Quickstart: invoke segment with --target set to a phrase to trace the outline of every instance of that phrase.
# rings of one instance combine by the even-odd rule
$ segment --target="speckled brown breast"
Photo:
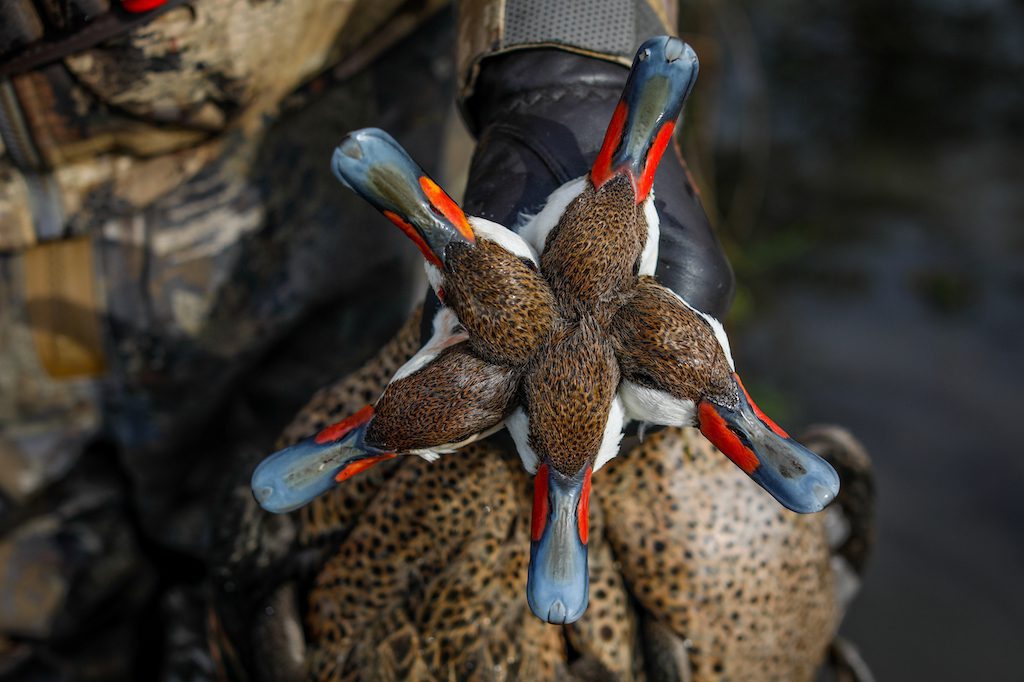
[[[439,443],[456,443],[493,426],[505,416],[514,397],[518,380],[517,372],[507,367],[486,362],[475,355],[465,342],[446,349],[424,368],[389,385],[377,403],[374,418],[367,431],[367,442],[380,448],[400,452],[435,446]]]
[[[610,327],[623,378],[643,386],[665,391],[677,398],[697,401],[705,397],[715,397],[725,405],[733,404],[737,398],[728,361],[709,324],[651,277],[640,277],[637,287],[628,300],[617,312]]]
[[[584,190],[567,208],[559,222],[548,236],[540,267],[562,305],[570,309],[579,306],[595,306],[616,300],[618,292],[627,290],[632,287],[647,236],[648,227],[641,205],[635,205],[633,188],[625,176],[616,176],[596,192],[589,182]]]
[[[524,381],[524,401],[530,424],[530,444],[542,458],[547,457],[555,468],[565,475],[573,475],[596,456],[600,448],[607,417],[619,382],[619,372],[611,345],[592,318],[585,317],[577,322],[564,326],[553,334],[550,342],[533,361]]]
[[[490,240],[480,238],[474,246],[452,243],[446,252],[445,281],[445,300],[471,335],[471,346],[482,358],[500,364],[522,365],[545,340],[550,332],[556,315],[554,301],[550,288],[538,272],[530,265]]]
[[[785,510],[691,428],[669,428],[652,435],[627,455],[611,461],[593,487],[605,512],[606,532],[623,576],[641,607],[681,638],[692,680],[811,680],[834,633],[839,615],[834,598],[834,580],[822,514],[802,515]]]

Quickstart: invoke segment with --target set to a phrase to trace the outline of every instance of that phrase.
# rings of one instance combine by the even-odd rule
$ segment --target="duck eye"
[[[535,272],[537,271],[537,266],[532,259],[523,257],[519,259],[532,271]]]

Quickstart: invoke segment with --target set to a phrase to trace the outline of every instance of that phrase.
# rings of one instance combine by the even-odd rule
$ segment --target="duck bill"
[[[332,170],[339,180],[369,202],[404,232],[418,247],[427,261],[439,267],[443,266],[447,246],[452,242],[475,243],[474,233],[464,213],[454,200],[438,186],[391,136],[379,129],[369,128],[349,133],[335,150],[332,159]]]
[[[384,460],[396,457],[394,453],[382,451],[366,444],[364,438],[366,429],[373,417],[373,406],[367,406],[347,419],[327,427],[316,435],[272,454],[261,462],[254,471],[251,481],[253,495],[262,508],[273,513],[286,513],[302,507],[340,482]]]
[[[626,173],[631,180],[638,203],[642,203],[650,193],[659,161],[671,141],[677,119],[697,77],[698,61],[693,49],[678,38],[664,36],[647,40],[638,50],[623,93],[615,110],[591,173],[591,181],[597,189],[614,176]]]
[[[698,419],[701,432],[720,450],[755,481],[785,507],[800,514],[820,511],[838,495],[840,482],[837,473],[828,463],[794,440],[757,407],[746,392],[738,376],[733,374],[739,399],[734,407],[727,407],[708,401],[699,402]]]
[[[589,596],[588,554],[589,506],[591,467],[587,466],[573,476],[565,476],[545,463],[540,466],[535,477],[533,513],[531,525],[531,554],[528,574],[527,597],[530,608],[537,617],[553,624],[571,624],[581,617],[587,608]]]

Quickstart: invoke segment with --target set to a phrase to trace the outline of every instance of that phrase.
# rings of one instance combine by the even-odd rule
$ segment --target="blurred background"
[[[1024,503],[1016,488],[1024,479],[1024,464],[1017,456],[1015,415],[1024,405],[1016,386],[1024,377],[1024,104],[1024,9],[1017,2],[784,2],[728,3],[709,9],[724,62],[713,111],[706,118],[712,156],[707,172],[740,288],[731,319],[738,364],[757,383],[750,389],[788,424],[830,421],[849,427],[868,446],[878,479],[878,539],[863,591],[854,602],[843,629],[860,647],[879,679],[1016,679],[1022,674],[1010,647],[1024,611],[1024,591],[1015,583],[1024,568]]]
[[[8,124],[0,169],[0,222],[8,241],[0,256],[0,550],[0,674],[15,679],[211,679],[215,666],[203,641],[210,589],[240,589],[216,580],[232,525],[230,483],[243,479],[314,390],[361,364],[405,318],[419,286],[417,255],[395,231],[344,239],[325,225],[376,219],[337,188],[327,169],[328,153],[345,131],[369,124],[388,129],[451,189],[462,187],[473,145],[454,108],[453,11],[443,3],[346,4],[358,18],[335,30],[314,15],[302,21],[322,24],[322,54],[287,71],[288,94],[206,69],[216,94],[139,113],[123,87],[105,90],[105,60],[140,60],[128,83],[159,71],[145,45],[119,43],[53,64],[33,83],[3,81],[3,95],[51,92],[70,75],[72,97],[49,105],[72,121],[41,155],[59,153],[66,226],[60,242],[11,236],[25,207],[53,190],[40,167],[13,182],[24,162]],[[842,628],[880,679],[1020,679],[1022,667],[1011,649],[1024,621],[1023,459],[1017,456],[1024,353],[1024,6],[1011,0],[954,1],[702,0],[681,4],[681,32],[701,57],[701,76],[685,117],[683,148],[737,276],[737,295],[727,326],[750,393],[783,425],[833,422],[850,428],[872,455],[878,482],[878,537],[865,582]],[[102,295],[39,278],[38,259],[66,270],[102,264]],[[71,342],[54,328],[95,308],[100,299],[101,329],[82,323]],[[398,11],[383,40],[368,41],[375,12]],[[173,160],[155,169],[146,155],[165,143]],[[146,173],[162,179],[153,188],[132,183]],[[84,265],[72,245],[91,238]],[[244,106],[257,110],[240,122],[231,117]],[[291,40],[261,33],[246,39]]]

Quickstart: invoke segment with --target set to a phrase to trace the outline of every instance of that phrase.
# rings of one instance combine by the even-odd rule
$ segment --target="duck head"
[[[551,195],[549,203],[524,230],[542,253],[542,269],[553,290],[565,305],[597,305],[614,300],[635,282],[637,274],[653,274],[657,263],[659,236],[659,217],[654,205],[652,188],[657,167],[673,135],[676,120],[697,75],[697,59],[691,48],[677,38],[662,37],[648,40],[639,49],[621,97],[607,129],[602,146],[587,177],[568,183]]]
[[[838,494],[839,478],[830,465],[793,439],[758,408],[745,390],[736,372],[726,332],[718,321],[688,305],[679,295],[665,288],[649,277],[641,277],[629,300],[618,310],[610,328],[623,377],[620,393],[629,416],[640,421],[668,426],[695,426],[735,464],[788,509],[805,513],[819,511]]]
[[[697,420],[701,433],[741,469],[785,507],[798,513],[811,513],[819,511],[829,504],[838,494],[840,483],[838,475],[832,466],[795,440],[758,408],[744,388],[739,376],[733,373],[732,378],[736,390],[733,399],[705,398],[697,404]]]
[[[439,268],[443,267],[448,245],[454,243],[473,244],[476,237],[465,214],[444,190],[439,187],[392,137],[380,129],[366,128],[354,132],[345,137],[335,150],[332,159],[332,171],[341,182],[356,192],[380,211],[414,241],[428,262]]]
[[[588,465],[571,475],[565,475],[545,462],[540,465],[534,479],[534,495],[531,526],[531,549],[527,588],[527,601],[534,614],[552,624],[572,623],[579,619],[587,608],[589,597],[588,549],[589,535],[589,503],[591,484],[592,466]]]
[[[524,378],[521,393],[524,406],[505,421],[527,469],[535,472],[531,530],[531,552],[526,595],[532,611],[540,618],[555,624],[571,623],[580,618],[588,605],[588,572],[589,514],[592,473],[617,452],[623,423],[623,412],[616,391],[620,376],[611,345],[596,322],[586,317],[556,329],[548,345],[537,354]]]
[[[698,59],[692,48],[678,38],[663,36],[645,41],[638,50],[622,95],[614,112],[601,148],[590,173],[591,182],[598,189],[615,175],[626,174],[633,185],[636,204],[645,201],[653,185],[656,168],[664,151],[671,142],[677,119],[698,75]]]
[[[395,457],[395,454],[368,445],[365,441],[367,427],[374,417],[374,407],[367,406],[351,416],[294,445],[276,452],[262,461],[255,470],[250,481],[254,497],[262,508],[273,513],[286,513],[302,507],[337,484],[381,461]]]

